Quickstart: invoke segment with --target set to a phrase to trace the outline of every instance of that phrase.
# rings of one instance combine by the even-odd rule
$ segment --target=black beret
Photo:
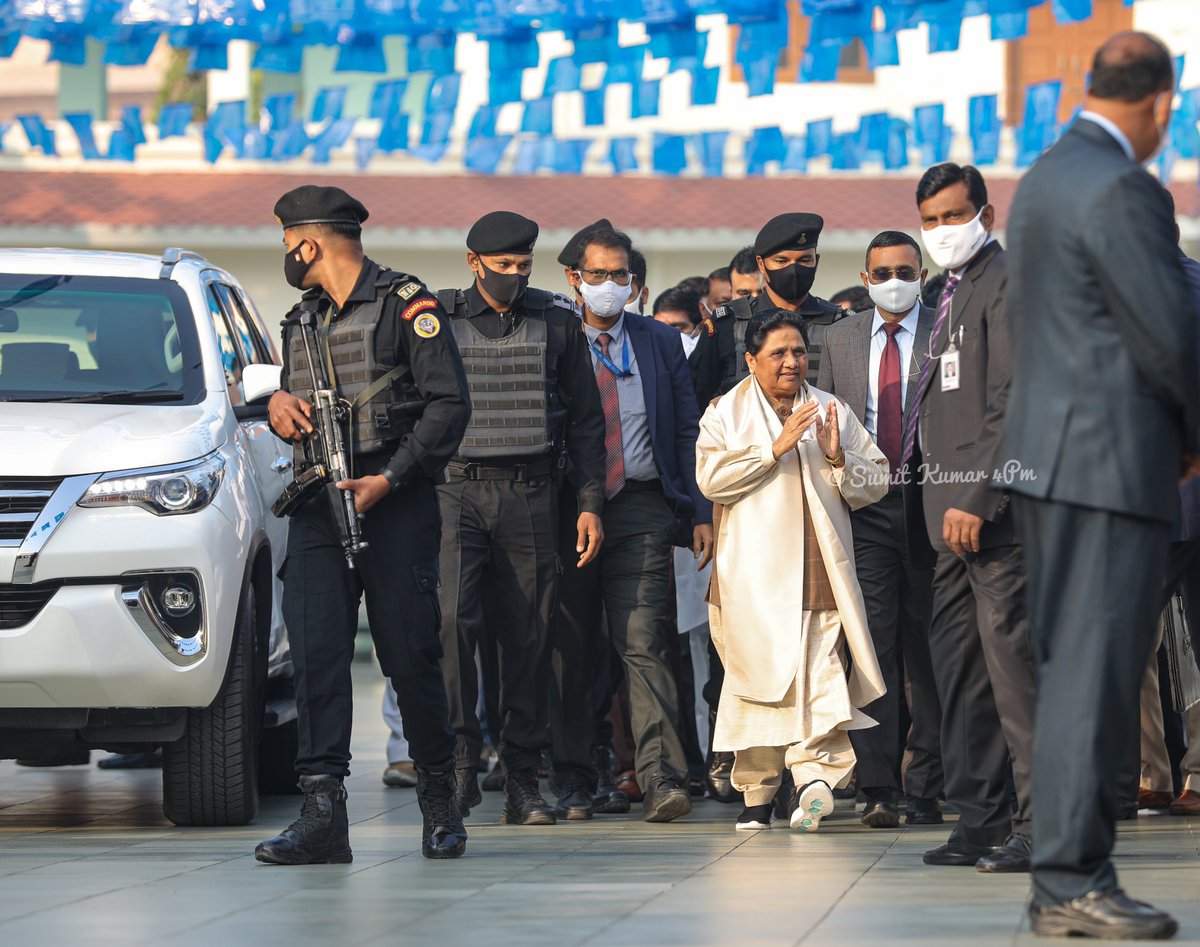
[[[613,226],[608,219],[604,218],[584,227],[571,237],[557,257],[557,261],[564,267],[574,267],[578,266],[580,254],[587,237],[593,233],[602,230],[613,230]]]
[[[340,188],[311,185],[303,185],[284,194],[276,203],[274,209],[275,216],[284,229],[309,224],[343,224],[359,226],[370,216],[364,205]]]
[[[762,257],[781,250],[799,250],[816,248],[824,222],[821,216],[809,213],[786,213],[773,218],[759,231],[754,244],[755,255]]]
[[[507,253],[524,254],[532,253],[539,233],[538,223],[515,213],[507,211],[494,211],[482,217],[471,227],[466,239],[467,248],[478,254],[487,255]]]

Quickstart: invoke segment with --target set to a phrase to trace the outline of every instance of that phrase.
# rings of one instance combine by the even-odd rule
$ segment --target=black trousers
[[[556,588],[556,488],[548,475],[529,482],[457,479],[438,487],[444,533],[441,554],[444,674],[456,738],[455,763],[457,767],[477,766],[484,741],[477,712],[479,681],[475,658],[477,646],[496,647],[500,685],[498,700],[499,722],[489,721],[502,763],[511,771],[537,767],[548,744],[548,634]]]
[[[683,781],[688,768],[680,738],[677,688],[669,663],[667,636],[676,632],[669,626],[673,515],[657,482],[631,482],[604,506],[605,541],[598,561],[578,570],[574,530],[559,530],[564,562],[554,634],[551,712],[555,771],[561,775],[575,771],[594,781],[590,752],[595,734],[598,692],[606,689],[601,663],[608,660],[610,642],[622,659],[629,684],[631,721],[636,750],[637,780],[644,790],[660,775]]]
[[[453,756],[453,735],[440,667],[439,612],[437,596],[440,525],[435,489],[428,480],[418,479],[380,501],[363,519],[363,533],[369,547],[357,556],[355,571],[347,567],[326,496],[317,497],[291,519],[285,567],[283,613],[287,624],[294,667],[299,724],[299,750],[295,768],[302,775],[348,775],[353,707],[351,671],[360,597],[365,593],[369,624],[381,668],[394,687],[413,761],[427,767],[445,766]]]
[[[1130,719],[1137,719],[1140,689],[1152,644],[1155,618],[1161,603],[1169,534],[1167,524],[1105,511],[1015,496],[1014,509],[1028,560],[1031,627],[1040,680],[1034,748],[1034,803],[1033,896],[1035,905],[1061,902],[1116,885],[1116,872],[1109,858],[1114,843],[1117,808],[1117,777]]]
[[[987,548],[964,559],[947,552],[939,554],[935,569],[930,648],[942,711],[941,747],[947,801],[960,815],[952,835],[980,845],[1001,845],[1009,833],[1031,833],[1031,783],[1032,739],[1037,688],[1026,603],[1026,565],[1020,545]],[[1013,811],[1007,786],[1010,764],[1017,797],[1017,811]]]
[[[862,710],[880,725],[873,728],[849,731],[856,758],[858,786],[866,791],[896,791],[900,785],[900,768],[906,744],[912,755],[904,780],[907,795],[935,799],[944,788],[940,746],[941,712],[930,652],[929,634],[932,606],[933,569],[915,568],[910,560],[905,539],[903,498],[895,491],[878,502],[851,513],[856,571],[866,607],[867,623],[888,692]],[[905,742],[900,726],[906,669],[910,684],[909,713],[911,725]]]

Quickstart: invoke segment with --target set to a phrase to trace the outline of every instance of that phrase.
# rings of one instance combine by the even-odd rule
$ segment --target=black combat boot
[[[353,859],[348,837],[347,795],[341,777],[329,775],[300,776],[299,786],[304,795],[300,817],[280,834],[264,841],[256,847],[255,856],[258,861],[278,865],[335,864],[350,863]]]
[[[714,751],[711,755],[711,759],[707,775],[707,783],[708,795],[715,800],[722,803],[731,803],[741,801],[743,795],[732,786],[732,771],[734,763],[734,754],[730,752],[718,752]]]
[[[455,797],[461,815],[464,819],[470,815],[471,810],[482,803],[482,796],[478,781],[478,771],[474,766],[460,767],[456,766],[454,770]]]
[[[505,802],[500,821],[505,824],[532,825],[552,825],[557,821],[554,809],[539,794],[536,769],[509,770],[505,786]]]
[[[424,857],[434,859],[458,858],[465,853],[467,834],[456,799],[455,773],[450,763],[441,768],[427,768],[417,764],[418,783],[416,793],[423,818],[422,853]]]
[[[594,811],[598,813],[611,814],[629,813],[631,806],[629,797],[617,787],[614,779],[612,754],[609,747],[601,745],[592,749],[592,763],[597,775],[597,785],[593,800]]]

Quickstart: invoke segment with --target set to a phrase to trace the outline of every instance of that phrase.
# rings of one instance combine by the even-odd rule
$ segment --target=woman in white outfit
[[[855,760],[847,730],[876,725],[859,710],[883,694],[885,688],[869,633],[855,570],[849,512],[881,499],[888,489],[888,461],[853,414],[833,396],[806,386],[807,342],[803,317],[788,310],[759,312],[748,324],[745,340],[750,375],[706,410],[697,446],[697,479],[701,490],[718,505],[716,554],[709,599],[711,633],[726,670],[714,735],[713,750],[735,752],[732,784],[745,795],[745,807],[736,824],[739,829],[767,828],[784,765],[790,768],[796,788],[790,800],[791,828],[814,831],[833,808],[832,788],[848,782]]]

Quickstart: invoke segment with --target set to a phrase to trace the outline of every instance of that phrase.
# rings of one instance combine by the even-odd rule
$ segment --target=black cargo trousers
[[[351,672],[360,598],[365,594],[368,620],[380,666],[394,687],[414,763],[439,769],[453,758],[454,740],[441,670],[440,615],[438,599],[438,558],[440,542],[440,518],[435,486],[420,474],[373,507],[362,521],[363,537],[369,546],[356,556],[356,570],[348,567],[326,495],[314,498],[291,519],[284,573],[283,615],[287,624],[294,667],[299,726],[299,747],[295,770],[301,775],[348,775],[353,703]]]

